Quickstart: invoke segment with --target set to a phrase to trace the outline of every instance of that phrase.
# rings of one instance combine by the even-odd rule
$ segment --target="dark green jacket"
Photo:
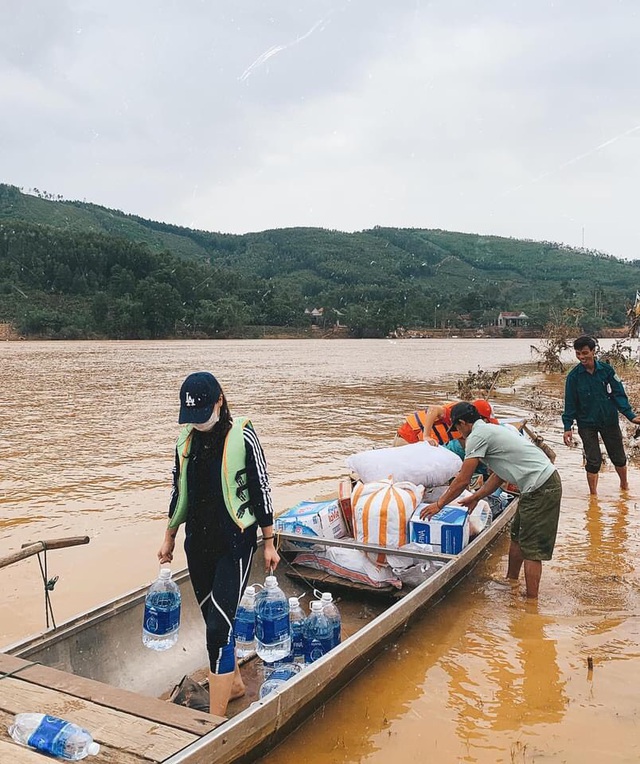
[[[627,419],[632,420],[635,415],[630,405],[622,383],[612,367],[608,363],[595,360],[595,371],[591,375],[580,363],[567,374],[565,389],[565,405],[562,417],[565,432],[571,429],[574,421],[581,427],[601,428],[618,425],[618,412],[622,413]]]

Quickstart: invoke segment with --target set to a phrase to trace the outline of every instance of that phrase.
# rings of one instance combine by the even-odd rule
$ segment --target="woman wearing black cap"
[[[257,436],[249,420],[242,417],[232,418],[223,392],[216,378],[208,372],[198,372],[188,376],[181,386],[179,423],[186,425],[177,439],[172,492],[169,509],[169,523],[158,557],[161,564],[172,561],[178,527],[185,522],[185,549],[192,585],[206,624],[207,647],[210,663],[209,686],[211,713],[224,717],[229,699],[244,695],[244,687],[236,661],[233,634],[233,622],[238,604],[246,586],[253,556],[257,546],[257,527],[262,528],[266,570],[275,569],[280,559],[273,542],[273,513],[265,457]]]

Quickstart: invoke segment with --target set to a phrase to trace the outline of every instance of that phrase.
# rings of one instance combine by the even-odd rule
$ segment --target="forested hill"
[[[156,222],[84,202],[62,200],[41,192],[26,194],[15,187],[0,184],[0,322],[12,322],[21,334],[51,337],[91,337],[246,336],[254,326],[300,327],[311,321],[307,309],[324,308],[324,322],[346,324],[354,336],[383,336],[396,327],[481,326],[494,323],[499,311],[524,311],[535,324],[564,314],[590,332],[625,323],[625,309],[640,285],[638,266],[600,253],[572,249],[555,244],[432,230],[380,228],[354,233],[308,228],[280,229],[242,235],[202,231]]]

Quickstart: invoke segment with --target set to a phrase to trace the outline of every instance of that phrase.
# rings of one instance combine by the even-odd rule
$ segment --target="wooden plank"
[[[46,549],[60,549],[89,543],[89,536],[82,537],[72,537],[49,540],[50,541],[40,541],[27,544],[23,544],[21,550],[12,553],[0,559],[0,569],[21,560],[42,552]]]
[[[93,703],[56,690],[45,688],[19,678],[6,677],[0,681],[0,710],[13,715],[23,712],[45,712],[78,724],[89,730],[98,742],[116,750],[128,751],[148,761],[155,762],[161,761],[199,739],[195,735]]]
[[[279,540],[294,541],[300,543],[309,543],[314,545],[318,545],[362,550],[368,552],[385,553],[397,556],[405,556],[420,559],[443,561],[448,561],[456,559],[458,555],[439,553],[432,553],[401,549],[362,543],[352,539],[332,539],[317,537],[309,537],[302,534],[294,534],[276,531],[275,534]],[[312,550],[299,549],[286,551],[298,551],[303,552]]]
[[[6,731],[2,730],[0,734],[0,762],[5,762],[13,764],[42,764],[46,761],[40,753],[13,742]]]
[[[44,548],[49,550],[66,548],[79,545],[87,545],[90,541],[90,536],[80,536],[78,537],[66,537],[25,543],[20,546],[24,549],[34,544],[41,544]]]
[[[86,678],[74,675],[6,654],[0,652],[0,674],[19,671],[16,677],[40,686],[58,690],[81,699],[140,717],[167,726],[198,735],[204,734],[225,721],[224,717],[218,717],[154,698],[141,695]]]
[[[0,763],[5,764],[45,764],[65,761],[57,758],[51,758],[37,751],[13,742],[6,730],[13,719],[12,715],[7,714],[0,709]],[[84,760],[88,764],[149,764],[149,760],[121,749],[117,750],[102,744],[99,753]],[[5,756],[5,746],[8,753]]]

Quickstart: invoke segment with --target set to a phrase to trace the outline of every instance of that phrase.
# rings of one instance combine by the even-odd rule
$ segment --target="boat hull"
[[[253,759],[275,744],[358,673],[429,604],[438,601],[446,591],[467,574],[482,553],[504,529],[516,510],[517,498],[488,528],[430,578],[404,596],[395,599],[330,652],[287,683],[282,690],[254,703],[223,724],[208,732],[162,761],[166,764],[220,764]],[[5,648],[3,652],[143,695],[158,697],[167,693],[184,674],[189,674],[207,665],[202,618],[192,593],[187,572],[183,571],[175,576],[184,596],[179,645],[163,654],[146,649],[141,643],[141,626],[146,588],[141,588],[61,625],[54,631],[40,634]],[[281,575],[281,582],[288,594],[300,594],[304,586],[298,581],[290,581]],[[262,579],[262,556],[257,554],[252,580]]]

